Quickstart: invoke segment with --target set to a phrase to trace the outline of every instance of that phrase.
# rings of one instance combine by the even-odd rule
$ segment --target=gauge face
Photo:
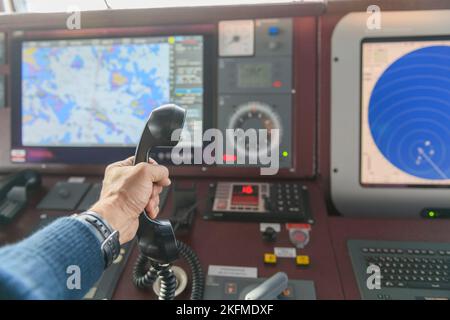
[[[257,154],[267,154],[267,146],[271,146],[271,137],[272,129],[279,129],[280,135],[280,142],[282,133],[281,121],[277,113],[268,104],[256,101],[238,105],[235,112],[231,117],[229,123],[228,128],[235,129],[242,129],[245,131],[248,129],[257,129],[257,133],[259,129],[267,129],[268,134],[267,143],[258,143]],[[238,137],[236,141],[237,142],[236,151],[240,154],[255,156],[254,151],[249,145],[248,139]],[[227,139],[234,139],[231,132]]]
[[[232,21],[223,21],[219,22],[219,55],[223,57],[240,56],[252,56],[254,53],[254,20],[234,20]]]

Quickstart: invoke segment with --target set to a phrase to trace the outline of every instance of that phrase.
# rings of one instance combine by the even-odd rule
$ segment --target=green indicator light
[[[287,151],[283,151],[282,154],[283,157],[288,157],[288,152]]]
[[[433,211],[429,211],[428,214],[428,216],[432,218],[436,216],[436,213]]]

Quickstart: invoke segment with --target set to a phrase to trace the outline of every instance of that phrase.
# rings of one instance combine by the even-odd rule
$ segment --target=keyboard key
[[[450,288],[450,283],[446,283],[438,282],[440,283],[434,282],[433,282],[413,281],[409,281],[408,283],[407,281],[407,286],[411,288],[424,289],[432,289],[449,290]]]

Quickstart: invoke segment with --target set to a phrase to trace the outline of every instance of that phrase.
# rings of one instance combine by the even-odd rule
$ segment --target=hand
[[[156,218],[159,211],[159,195],[163,187],[170,185],[169,173],[167,168],[158,164],[151,158],[148,163],[140,163],[134,166],[134,156],[125,160],[117,162],[110,165],[106,168],[100,198],[98,202],[94,204],[90,210],[100,215],[110,224],[112,228],[119,231],[121,244],[125,243],[133,239],[137,231],[139,224],[139,215],[145,210],[151,218]]]

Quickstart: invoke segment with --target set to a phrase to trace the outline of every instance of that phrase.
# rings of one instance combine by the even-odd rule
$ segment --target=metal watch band
[[[94,227],[97,232],[100,236],[101,248],[104,258],[105,262],[105,269],[111,265],[115,259],[119,256],[120,252],[119,232],[115,230],[100,216],[96,213],[91,211],[87,211],[74,216],[82,221],[87,222],[89,225]]]

